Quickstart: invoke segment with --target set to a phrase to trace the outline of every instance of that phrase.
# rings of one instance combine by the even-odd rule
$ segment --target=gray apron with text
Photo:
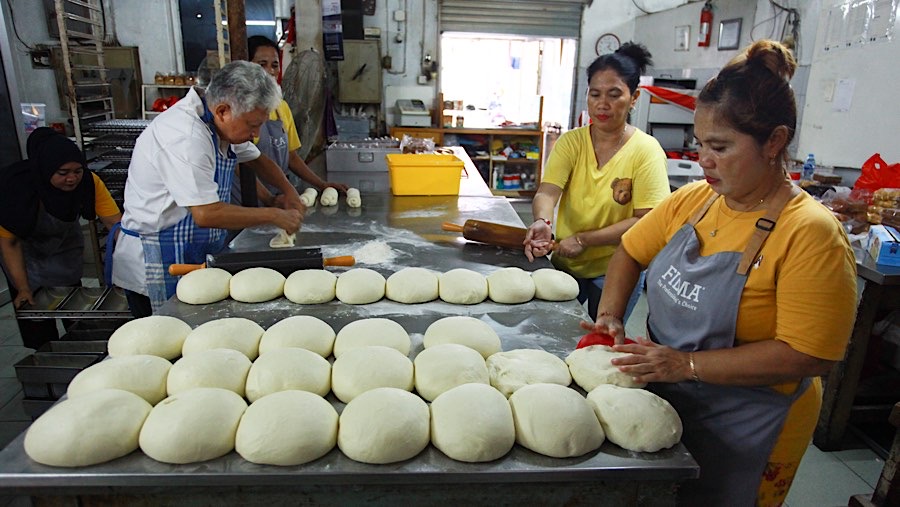
[[[257,146],[261,153],[265,155],[276,163],[287,176],[289,173],[289,161],[288,138],[283,123],[280,119],[272,120],[270,119],[265,122],[260,130],[259,140]],[[240,178],[234,178],[232,185],[231,199],[231,203],[237,205],[241,205],[241,195]],[[263,181],[259,180],[274,195],[282,193],[278,188]],[[261,202],[259,206],[264,206]]]
[[[83,272],[83,263],[84,240],[79,219],[69,222],[60,220],[46,212],[41,205],[35,229],[29,237],[22,239],[26,270],[30,287],[33,292],[40,287],[67,286],[80,285]]]
[[[683,483],[679,491],[680,505],[725,506],[755,506],[762,475],[791,405],[810,383],[804,378],[793,395],[784,395],[770,388],[716,385],[703,382],[655,383],[647,387],[670,402],[680,415],[684,426],[682,441],[700,465],[700,479]],[[704,257],[700,255],[700,245],[694,228],[718,196],[712,197],[675,235],[650,264],[647,271],[648,330],[653,341],[685,352],[733,347],[739,303],[750,268],[785,204],[795,195],[790,187],[784,186],[777,192],[765,217],[757,221],[757,228],[744,252],[723,252]]]

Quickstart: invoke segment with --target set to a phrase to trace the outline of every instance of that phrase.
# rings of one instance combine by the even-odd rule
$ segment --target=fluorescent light
[[[247,20],[245,23],[246,26],[276,26],[276,22],[267,20]],[[227,26],[227,21],[224,20],[221,22],[223,26]]]

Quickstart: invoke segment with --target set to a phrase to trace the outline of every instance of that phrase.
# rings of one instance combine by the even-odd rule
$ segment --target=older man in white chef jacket
[[[112,282],[125,289],[132,315],[140,317],[155,313],[164,302],[175,293],[177,278],[168,274],[169,265],[177,263],[203,263],[207,254],[219,252],[225,245],[226,229],[238,229],[270,223],[293,234],[300,228],[304,209],[296,190],[275,163],[261,154],[252,141],[282,97],[278,85],[259,65],[239,60],[227,65],[216,74],[205,91],[193,87],[185,97],[155,119],[137,140],[129,168],[126,186],[122,231],[113,255]],[[253,167],[262,179],[276,186],[285,196],[283,208],[248,208],[229,204],[231,185],[237,162]]]

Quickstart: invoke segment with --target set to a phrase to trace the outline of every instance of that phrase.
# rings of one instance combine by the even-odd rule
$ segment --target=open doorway
[[[441,91],[444,101],[453,105],[452,109],[461,110],[465,127],[488,128],[507,126],[531,126],[542,117],[544,123],[569,124],[572,107],[573,83],[577,44],[575,39],[548,38],[507,35],[444,32],[441,37]],[[541,96],[543,96],[543,115],[539,109]]]

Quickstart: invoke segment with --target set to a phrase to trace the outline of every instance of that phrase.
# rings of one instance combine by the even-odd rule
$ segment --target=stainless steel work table
[[[675,484],[698,476],[699,467],[682,444],[656,453],[634,453],[607,442],[597,451],[577,458],[557,459],[539,455],[517,445],[507,456],[489,463],[472,464],[453,461],[432,446],[410,461],[386,465],[369,465],[348,460],[337,448],[318,461],[295,467],[258,466],[245,461],[234,452],[218,459],[196,464],[176,466],[159,463],[138,452],[103,465],[71,469],[52,468],[35,464],[24,454],[22,434],[0,453],[0,493],[44,495],[102,495],[92,500],[151,505],[294,504],[426,504],[559,505],[563,504],[650,505],[674,505]],[[395,197],[383,194],[364,195],[362,209],[348,209],[343,201],[333,209],[319,207],[307,217],[297,243],[301,247],[320,246],[326,256],[351,255],[371,242],[385,242],[396,257],[384,262],[356,266],[373,268],[386,276],[406,266],[419,266],[442,272],[461,266],[486,274],[502,266],[519,266],[530,270],[550,265],[544,258],[530,265],[521,253],[465,242],[459,234],[441,231],[441,222],[474,218],[521,226],[521,222],[506,199],[491,197]],[[578,325],[588,314],[577,302],[554,303],[535,300],[525,304],[507,305],[489,302],[468,306],[435,302],[407,306],[384,300],[373,304],[356,306],[333,302],[321,305],[297,305],[283,298],[261,304],[245,304],[230,300],[206,306],[188,306],[172,298],[161,313],[178,317],[194,326],[212,319],[233,316],[248,317],[265,327],[294,314],[316,315],[337,330],[353,320],[377,316],[395,319],[412,335],[413,355],[422,350],[422,334],[431,322],[448,315],[469,315],[485,320],[500,334],[504,350],[539,347],[565,358],[583,332]],[[228,247],[235,252],[265,249],[273,231],[243,231]]]

